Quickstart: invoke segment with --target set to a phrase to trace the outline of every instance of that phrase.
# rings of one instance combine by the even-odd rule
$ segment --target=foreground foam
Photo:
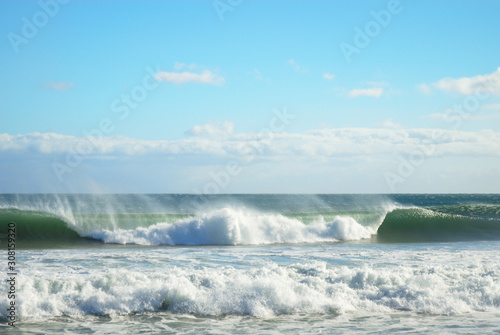
[[[332,222],[325,222],[324,218],[320,216],[316,221],[307,225],[296,219],[286,217],[280,214],[266,214],[246,209],[224,208],[210,213],[203,214],[194,219],[187,219],[178,221],[172,224],[166,223],[161,223],[148,227],[141,227],[130,230],[119,229],[115,230],[105,230],[88,234],[87,236],[110,243],[153,245],[241,245],[284,243],[309,243],[329,241],[368,239],[375,233],[375,229],[363,226],[350,217],[337,216]]]
[[[164,271],[144,272],[122,269],[111,269],[104,272],[97,271],[84,274],[43,274],[30,276],[20,275],[19,310],[21,319],[40,319],[59,316],[107,315],[152,312],[165,312],[196,315],[218,316],[225,315],[248,315],[258,317],[267,317],[285,314],[340,314],[350,311],[392,312],[409,311],[420,313],[449,315],[479,311],[500,312],[500,284],[497,279],[500,274],[499,265],[458,267],[454,266],[403,267],[387,269],[366,267],[353,269],[345,267],[329,268],[322,261],[308,264],[299,264],[283,267],[273,264],[253,269],[170,267]],[[0,316],[6,318],[7,300],[3,298],[0,302]],[[4,284],[0,290],[2,298],[6,295]]]

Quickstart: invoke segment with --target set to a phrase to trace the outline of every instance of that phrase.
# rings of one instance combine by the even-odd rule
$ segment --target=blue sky
[[[208,193],[273,192],[323,193],[354,192],[498,192],[500,181],[498,139],[500,135],[500,49],[499,2],[493,1],[217,1],[110,1],[26,0],[0,2],[0,127],[0,192],[204,192]],[[228,161],[235,163],[238,173],[227,172]],[[276,115],[292,115],[285,125]],[[217,180],[216,175],[230,177],[228,183]],[[90,132],[98,136],[93,143],[86,135]],[[432,144],[432,153],[421,148]],[[244,150],[255,150],[249,157]],[[442,130],[438,137],[432,130]]]

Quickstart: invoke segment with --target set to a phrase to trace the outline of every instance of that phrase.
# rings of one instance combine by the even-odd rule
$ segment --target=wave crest
[[[224,208],[215,211],[203,214],[194,219],[186,219],[171,223],[159,223],[149,227],[141,227],[130,230],[119,229],[115,230],[105,230],[88,234],[87,236],[109,243],[153,245],[246,245],[288,243],[309,243],[333,241],[342,241],[366,239],[375,233],[375,229],[361,225],[353,218],[346,216],[336,216],[334,220],[327,223],[321,215],[316,221],[307,225],[295,218],[290,218],[280,214],[266,214],[246,209]]]

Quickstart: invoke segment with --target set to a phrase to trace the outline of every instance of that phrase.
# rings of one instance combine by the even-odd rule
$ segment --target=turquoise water
[[[0,195],[0,217],[3,234],[9,221],[15,222],[17,229],[17,279],[18,329],[6,326],[7,285],[0,288],[0,315],[3,320],[2,329],[14,333],[63,333],[69,329],[74,333],[209,333],[232,334],[292,333],[384,333],[391,331],[402,333],[488,333],[500,331],[500,195],[223,195],[217,196],[169,195]],[[5,235],[2,239],[2,249],[6,250]]]

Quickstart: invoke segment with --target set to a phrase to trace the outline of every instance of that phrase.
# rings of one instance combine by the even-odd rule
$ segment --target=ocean
[[[116,195],[62,194],[2,194],[0,198],[0,213],[3,284],[0,288],[0,333],[25,334],[209,334],[424,333],[500,333],[500,195],[491,194],[299,195],[262,194],[246,195],[121,194]],[[9,240],[9,228],[15,227],[15,242]],[[13,268],[8,269],[9,255],[16,259]],[[15,246],[15,257],[7,251],[13,242]],[[13,314],[15,327],[8,325]]]

